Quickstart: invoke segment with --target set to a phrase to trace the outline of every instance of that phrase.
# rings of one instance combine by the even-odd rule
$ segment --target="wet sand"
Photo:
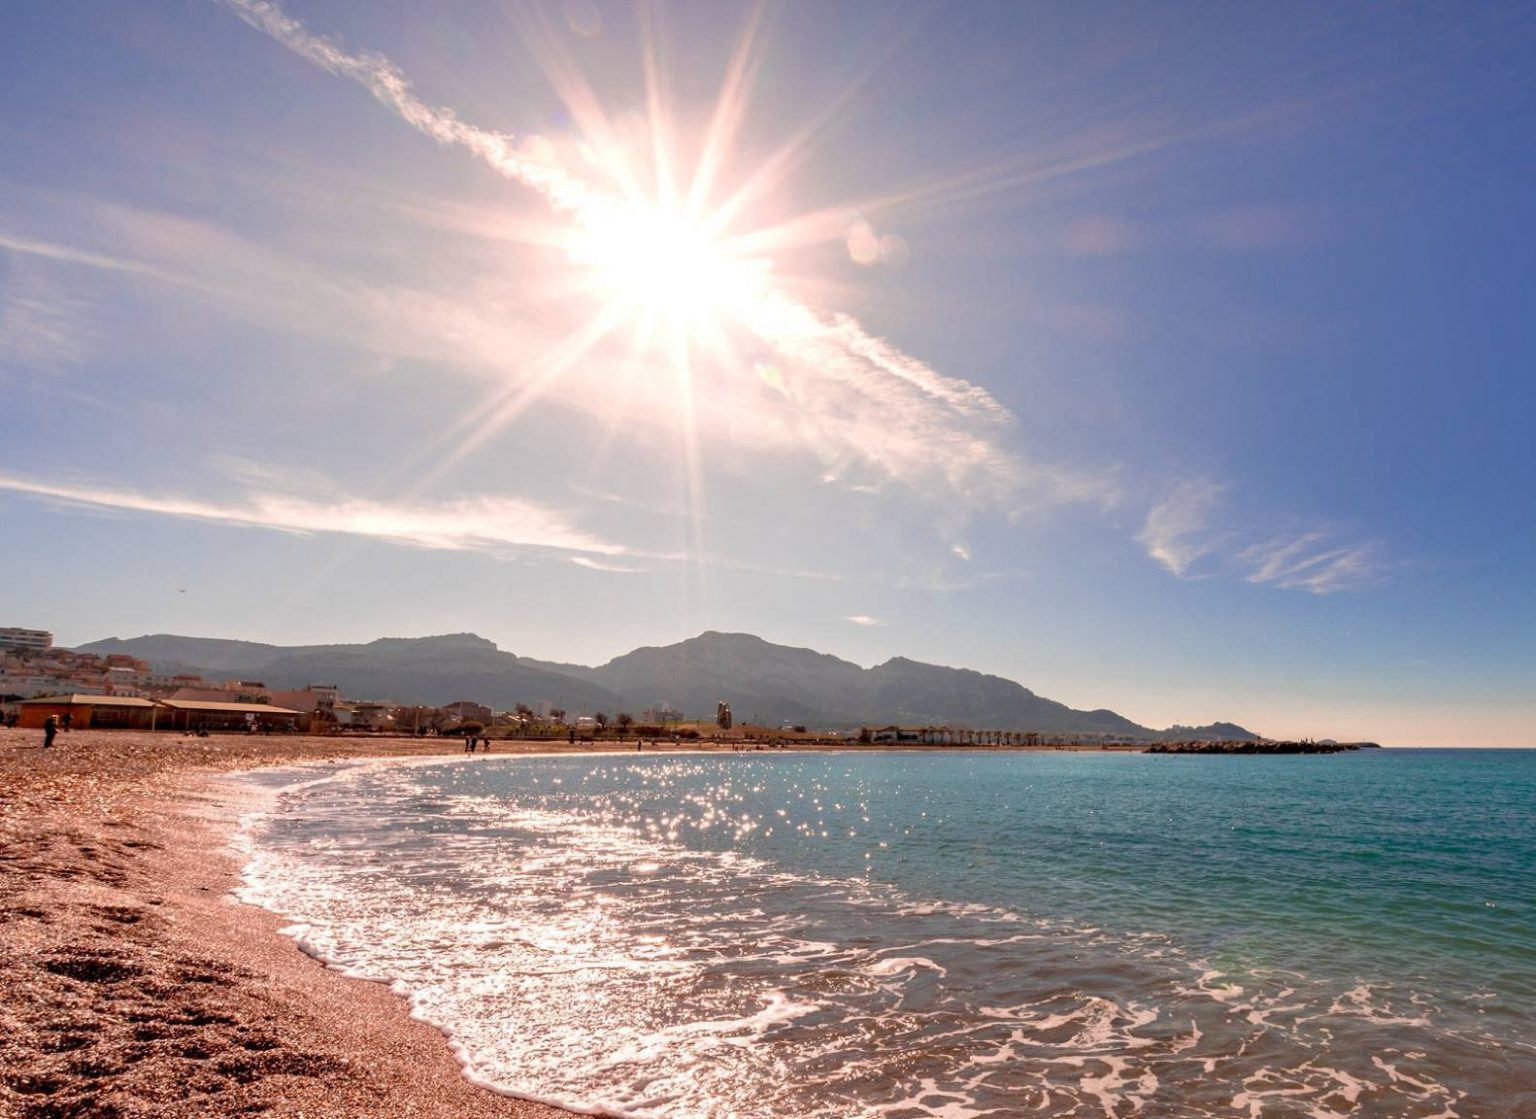
[[[386,1116],[553,1119],[568,1113],[495,1095],[465,1081],[441,1034],[409,1019],[406,1004],[379,984],[345,978],[305,956],[279,932],[279,918],[231,898],[239,866],[227,843],[235,820],[216,772],[292,760],[462,752],[459,743],[274,737],[189,738],[176,735],[78,730],[60,735],[53,750],[41,750],[41,732],[0,729],[0,1116],[19,1119],[228,1116]]]
[[[279,933],[281,919],[232,898],[240,867],[228,844],[239,814],[235,793],[220,773],[287,762],[386,756],[463,756],[460,740],[232,735],[198,739],[178,734],[83,730],[60,734],[52,750],[42,750],[40,731],[0,728],[0,1119],[110,1119],[209,1116],[371,1116],[556,1119],[568,1112],[495,1095],[464,1080],[442,1034],[408,1017],[406,1004],[382,985],[349,979],[318,964]],[[494,754],[632,750],[632,744],[497,741]],[[699,743],[708,752],[729,752],[730,745]]]

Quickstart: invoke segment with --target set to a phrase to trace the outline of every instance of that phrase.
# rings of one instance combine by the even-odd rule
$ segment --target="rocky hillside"
[[[574,712],[632,712],[667,703],[693,717],[712,717],[718,700],[729,702],[739,722],[790,723],[826,728],[895,723],[1148,738],[1244,740],[1256,736],[1231,723],[1157,730],[1141,726],[1110,710],[1075,710],[1004,678],[897,657],[870,669],[814,650],[773,644],[753,635],[709,632],[670,646],[640,648],[595,668],[541,661],[500,650],[493,642],[469,633],[418,638],[383,638],[364,644],[287,647],[239,641],[164,635],[98,641],[81,648],[84,652],[133,654],[166,671],[196,671],[214,678],[258,679],[274,688],[333,682],[353,697],[436,703],[468,698],[505,708],[519,702],[552,704]]]
[[[618,710],[624,700],[598,685],[500,650],[494,643],[471,633],[418,638],[383,638],[368,643],[287,647],[229,640],[160,635],[99,641],[81,647],[81,651],[103,653],[121,652],[146,660],[159,671],[195,671],[209,678],[258,680],[273,688],[301,687],[313,683],[337,684],[348,697],[442,704],[465,698],[507,709],[519,702],[542,702],[573,711]]]

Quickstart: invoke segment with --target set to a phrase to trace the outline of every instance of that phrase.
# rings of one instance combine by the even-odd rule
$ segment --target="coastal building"
[[[242,701],[240,692],[235,689],[209,686],[201,687],[180,686],[174,689],[168,698],[180,701],[199,701],[233,703]]]
[[[323,718],[334,717],[334,710],[339,698],[339,686],[330,684],[312,684],[302,689],[269,689],[262,692],[265,702],[319,715]]]
[[[192,702],[215,704],[240,704],[268,710],[279,709],[301,713],[303,718],[300,730],[318,730],[337,721],[335,710],[340,691],[336,685],[318,684],[302,689],[269,689],[263,682],[231,681],[222,687],[186,686],[176,688],[168,698],[181,703]]]
[[[901,726],[892,725],[881,727],[863,727],[857,734],[858,740],[873,743],[917,744],[937,745],[964,742],[969,734],[972,742],[978,743],[983,740],[967,731],[955,730],[946,726]]]
[[[195,700],[158,700],[140,697],[67,693],[23,700],[16,704],[19,727],[41,728],[50,714],[62,718],[69,714],[72,729],[91,728],[198,730],[236,730],[259,729],[288,730],[305,729],[306,713],[272,705]]]
[[[53,643],[53,635],[50,631],[13,627],[0,627],[0,648],[36,651],[42,651],[50,649]]]
[[[40,729],[51,714],[62,719],[68,715],[72,729],[112,727],[117,728],[150,729],[155,723],[155,702],[143,698],[72,693],[26,699],[17,704],[19,726]]]
[[[53,671],[45,672],[7,669],[0,671],[0,695],[31,698],[67,693],[92,694],[105,694],[108,690],[104,684]]]
[[[368,702],[339,702],[332,708],[338,725],[361,730],[393,730],[395,725],[390,706],[382,703]]]
[[[130,666],[118,666],[108,665],[102,674],[102,679],[109,693],[130,695],[142,693],[140,682],[145,674]]]
[[[308,713],[264,703],[228,702],[172,698],[153,702],[160,725],[180,730],[237,730],[242,729],[307,730]]]
[[[922,728],[910,727],[903,727],[893,725],[877,728],[868,728],[869,734],[867,740],[873,743],[920,743],[923,739]]]
[[[490,724],[493,714],[492,709],[488,706],[467,700],[460,700],[443,706],[440,710],[451,719],[462,721],[477,721],[483,724]]]

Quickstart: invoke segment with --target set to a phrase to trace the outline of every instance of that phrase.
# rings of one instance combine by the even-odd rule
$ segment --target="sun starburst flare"
[[[517,419],[533,403],[557,391],[569,400],[568,380],[597,362],[610,371],[597,395],[611,420],[642,382],[669,401],[695,505],[700,491],[699,429],[704,418],[751,433],[763,446],[792,445],[821,459],[823,477],[862,490],[895,482],[958,509],[994,508],[1012,512],[1031,505],[1108,500],[1113,480],[1029,462],[1012,444],[1013,415],[979,385],[943,374],[868,331],[853,316],[824,308],[802,294],[780,266],[792,254],[829,245],[843,251],[854,223],[865,220],[857,203],[754,224],[752,217],[803,159],[819,120],[753,167],[735,168],[732,159],[758,60],[758,19],[751,20],[729,64],[715,108],[695,147],[680,143],[652,43],[644,41],[647,112],[640,127],[617,125],[552,31],[533,29],[532,51],[568,110],[575,131],[569,138],[515,137],[467,124],[452,111],[420,100],[403,74],[381,55],[350,53],[298,23],[270,0],[221,0],[244,20],[323,69],[357,82],[411,126],[444,145],[460,148],[544,198],[552,212],[550,226],[529,240],[564,253],[568,274],[553,286],[589,306],[586,319],[534,366],[515,370],[495,399],[451,434],[434,462],[437,473]]]
[[[620,309],[627,317],[667,324],[672,330],[685,332],[719,323],[723,318],[741,319],[749,306],[763,295],[771,266],[765,258],[740,255],[729,240],[713,235],[709,223],[683,210],[644,200],[625,200],[594,207],[583,216],[569,242],[569,257],[587,275],[591,293],[606,305]]]

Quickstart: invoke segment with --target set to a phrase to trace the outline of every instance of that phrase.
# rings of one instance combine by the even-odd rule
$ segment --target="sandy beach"
[[[65,733],[46,751],[39,731],[0,728],[0,1068],[0,1116],[33,1119],[66,1117],[273,1115],[334,1116],[558,1116],[567,1112],[498,1096],[467,1082],[439,1032],[408,1017],[406,1005],[383,986],[329,972],[280,934],[280,918],[232,898],[240,863],[228,844],[240,810],[221,773],[288,762],[385,756],[463,756],[459,740],[238,735],[197,738],[176,734],[86,730]],[[628,744],[497,741],[495,754],[633,749]]]
[[[408,1017],[406,1005],[381,985],[350,979],[317,964],[279,933],[280,919],[230,896],[240,866],[227,845],[235,817],[216,780],[217,772],[284,762],[401,753],[455,755],[457,742],[182,736],[83,731],[61,734],[55,748],[42,751],[40,732],[0,729],[0,1116],[28,1119],[266,1115],[287,1116],[553,1117],[566,1112],[497,1096],[465,1081],[441,1034]]]

